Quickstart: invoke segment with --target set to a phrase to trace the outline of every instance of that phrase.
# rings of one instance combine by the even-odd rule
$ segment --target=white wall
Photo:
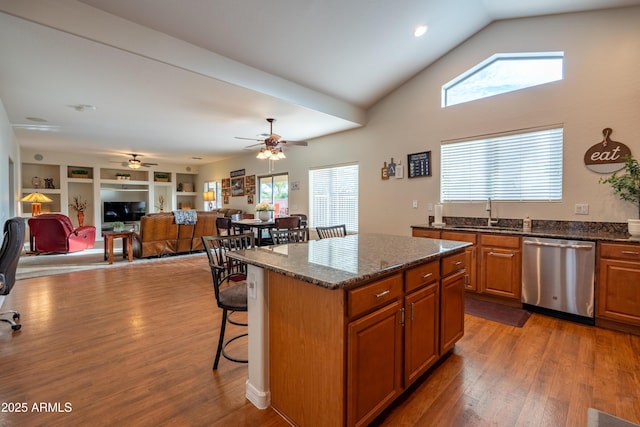
[[[17,200],[20,193],[20,181],[19,176],[20,154],[13,130],[10,125],[4,106],[0,99],[0,224],[3,224],[8,218],[21,214],[18,211],[20,205]],[[12,160],[14,165],[13,178],[13,191],[10,191],[10,182],[11,184],[9,164]],[[13,193],[13,203],[11,203],[10,198]]]
[[[588,148],[602,140],[602,129],[613,127],[612,139],[627,144],[636,158],[640,155],[640,7],[496,22],[483,30],[389,95],[369,111],[369,119],[366,127],[310,141],[309,147],[292,147],[286,151],[288,158],[276,163],[278,171],[288,171],[290,182],[300,182],[300,191],[290,192],[291,211],[308,212],[308,170],[313,167],[358,161],[360,165],[360,231],[410,235],[410,225],[425,223],[428,215],[427,204],[439,202],[439,141],[555,123],[564,123],[564,186],[562,202],[493,203],[499,218],[522,218],[529,214],[533,219],[620,222],[637,215],[635,207],[614,197],[609,187],[598,182],[601,176],[584,167],[583,156]],[[496,53],[522,52],[565,51],[565,77],[564,81],[441,109],[441,86],[459,74]],[[380,168],[392,157],[406,165],[407,154],[431,150],[433,177],[380,180]],[[253,153],[201,168],[201,181],[227,178],[231,170],[244,168],[248,174],[267,174],[268,162],[255,159]],[[444,216],[486,216],[483,203],[449,203],[444,206]],[[590,211],[588,216],[574,214],[574,203],[589,203]],[[251,210],[244,197],[234,197],[228,206]],[[412,209],[412,200],[418,200],[419,209]]]

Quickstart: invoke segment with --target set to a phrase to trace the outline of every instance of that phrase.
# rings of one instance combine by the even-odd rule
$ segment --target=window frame
[[[563,194],[564,130],[561,124],[518,130],[461,139],[442,141],[441,150],[440,201],[445,202],[469,202],[489,199],[503,201],[514,201],[555,202],[562,201]]]

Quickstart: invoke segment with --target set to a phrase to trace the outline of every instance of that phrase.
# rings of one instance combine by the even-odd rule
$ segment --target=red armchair
[[[95,226],[86,226],[74,228],[68,216],[61,214],[43,214],[30,218],[28,221],[31,237],[35,243],[31,248],[37,253],[49,252],[62,253],[75,252],[94,247],[96,232]]]

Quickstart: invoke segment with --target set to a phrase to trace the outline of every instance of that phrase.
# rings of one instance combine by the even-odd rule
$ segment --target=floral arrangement
[[[69,203],[69,207],[73,208],[76,212],[83,212],[86,210],[87,206],[87,202],[86,200],[82,200],[81,196],[74,196],[73,199],[73,203]]]
[[[273,211],[274,209],[273,205],[270,204],[266,202],[262,202],[258,204],[257,204],[255,208],[256,211]]]

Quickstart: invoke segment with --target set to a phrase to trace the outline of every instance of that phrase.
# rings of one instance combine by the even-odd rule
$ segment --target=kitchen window
[[[543,53],[524,53],[496,54],[442,86],[442,107],[447,107],[458,104],[548,83],[563,80],[564,52],[547,52]]]
[[[444,141],[441,146],[441,201],[447,201],[501,200],[506,201],[560,201],[562,197],[563,143],[563,128],[556,125],[551,127],[516,131],[462,140]]]
[[[348,232],[358,232],[358,203],[359,181],[359,164],[348,164],[314,169],[309,171],[310,194],[309,199],[309,210],[310,214],[309,221],[309,227],[340,225],[345,224]]]

